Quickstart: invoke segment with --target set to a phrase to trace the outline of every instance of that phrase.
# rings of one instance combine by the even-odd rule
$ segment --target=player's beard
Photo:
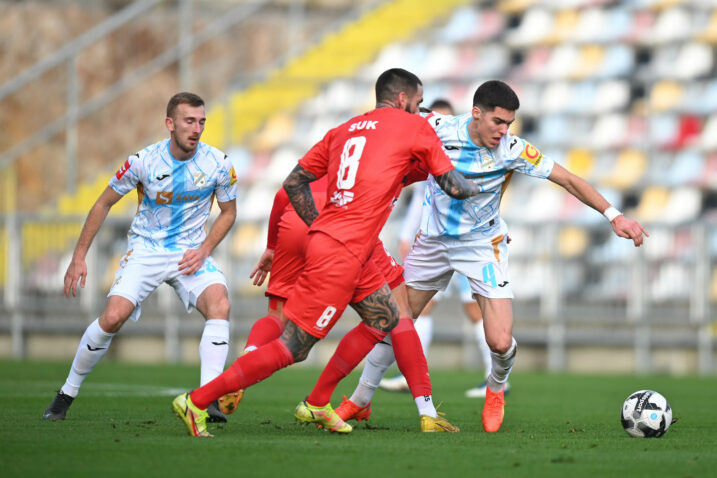
[[[181,141],[177,140],[176,143],[179,148],[186,153],[190,153],[196,150],[196,143],[195,146],[191,147],[187,144]]]

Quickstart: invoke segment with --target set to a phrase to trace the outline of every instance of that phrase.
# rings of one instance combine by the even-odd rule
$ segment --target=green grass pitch
[[[376,391],[371,420],[358,425],[345,437],[294,422],[293,408],[311,390],[320,370],[300,367],[289,368],[250,389],[240,407],[227,424],[209,424],[215,438],[199,439],[188,436],[183,424],[171,412],[172,397],[198,383],[198,366],[132,365],[104,361],[91,374],[64,422],[45,422],[40,416],[65,378],[70,363],[0,361],[0,477],[133,477],[137,476],[196,477],[372,477],[447,476],[526,477],[686,477],[717,476],[717,381],[713,378],[649,376],[595,376],[513,373],[503,427],[496,435],[483,432],[481,422],[482,399],[466,399],[462,393],[477,382],[476,373],[437,370],[432,373],[434,398],[451,422],[461,427],[460,434],[421,434],[415,405],[408,394]],[[632,439],[620,428],[619,413],[622,402],[632,391],[654,388],[668,398],[678,422],[660,439]],[[349,395],[359,376],[356,372],[342,382],[331,401],[336,407],[344,393]]]

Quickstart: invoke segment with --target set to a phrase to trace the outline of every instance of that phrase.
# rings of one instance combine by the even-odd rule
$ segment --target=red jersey
[[[299,162],[302,167],[317,177],[328,176],[327,202],[311,227],[311,231],[320,231],[340,242],[363,263],[370,254],[380,231],[390,214],[396,194],[409,173],[420,163],[429,173],[439,176],[454,168],[444,150],[441,142],[428,122],[420,116],[395,108],[388,107],[376,109],[352,119],[328,132]]]

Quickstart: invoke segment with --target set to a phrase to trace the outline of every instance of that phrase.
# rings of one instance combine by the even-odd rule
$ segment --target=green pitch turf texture
[[[434,397],[451,422],[461,427],[460,434],[421,434],[414,402],[408,394],[378,391],[374,397],[371,420],[357,425],[351,435],[338,435],[294,422],[293,408],[309,392],[320,370],[300,367],[289,368],[250,389],[240,407],[227,424],[209,424],[215,438],[190,438],[182,422],[171,412],[171,398],[198,383],[198,366],[142,366],[106,362],[99,365],[87,381],[64,422],[46,422],[40,416],[65,378],[70,362],[52,363],[1,361],[0,366],[0,477],[133,477],[137,476],[196,477],[393,477],[424,476],[442,478],[450,476],[523,477],[686,477],[717,476],[717,380],[713,378],[646,376],[589,376],[516,373],[511,376],[512,392],[508,395],[505,420],[499,433],[487,434],[482,430],[480,414],[483,400],[465,398],[463,392],[477,381],[476,373],[437,370],[432,373]],[[622,402],[632,391],[654,388],[667,397],[678,420],[662,439],[632,439],[620,428],[619,413]],[[351,391],[359,376],[355,373],[343,381],[332,398],[335,406]]]

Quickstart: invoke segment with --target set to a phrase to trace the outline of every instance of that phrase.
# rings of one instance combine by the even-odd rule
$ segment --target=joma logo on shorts
[[[156,200],[156,204],[160,205],[163,204],[170,204],[180,202],[186,202],[197,201],[200,199],[199,195],[194,194],[180,193],[175,194],[170,191],[167,192],[161,191],[157,193]]]

